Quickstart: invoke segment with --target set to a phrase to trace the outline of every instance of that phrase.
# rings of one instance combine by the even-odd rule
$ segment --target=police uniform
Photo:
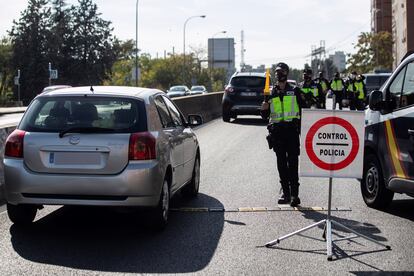
[[[322,109],[326,109],[326,97],[327,93],[330,88],[330,84],[329,81],[322,76],[318,77],[320,78],[315,79],[315,83],[319,84],[321,87],[321,92],[318,99],[320,104],[320,106]]]
[[[300,204],[299,196],[298,158],[300,151],[300,143],[299,139],[301,116],[301,109],[303,106],[301,91],[298,87],[294,87],[286,82],[285,90],[281,90],[278,85],[274,86],[268,102],[271,107],[267,110],[262,110],[262,114],[263,118],[269,118],[269,123],[268,127],[270,134],[270,140],[271,146],[276,154],[277,160],[277,166],[279,174],[280,182],[283,192],[281,199],[279,199],[279,203],[291,203],[292,207]]]
[[[321,85],[317,83],[312,80],[308,81],[310,82],[301,82],[299,85],[301,92],[302,93],[305,100],[304,107],[311,108],[312,106],[316,106],[318,108],[322,108],[321,97],[323,94]]]
[[[332,93],[335,95],[335,98],[333,102],[333,109],[336,109],[336,103],[338,103],[340,111],[341,109],[342,111],[343,106],[342,102],[344,91],[345,86],[343,81],[341,78],[337,77],[333,78],[330,85]]]
[[[366,87],[361,76],[360,76],[355,80],[354,84],[355,90],[355,108],[358,110],[364,110],[365,108]]]

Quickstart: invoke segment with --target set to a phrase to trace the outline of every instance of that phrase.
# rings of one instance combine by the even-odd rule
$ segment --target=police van
[[[361,181],[361,190],[364,201],[368,206],[376,208],[383,208],[390,204],[395,193],[404,193],[414,197],[414,76],[414,53],[410,53],[406,57],[380,89],[372,92],[369,98],[369,107],[366,111],[365,124],[365,138],[364,159],[363,178]]]

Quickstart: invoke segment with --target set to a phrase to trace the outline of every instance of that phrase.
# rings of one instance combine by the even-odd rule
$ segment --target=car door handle
[[[414,136],[414,129],[408,129],[408,134],[412,136]]]

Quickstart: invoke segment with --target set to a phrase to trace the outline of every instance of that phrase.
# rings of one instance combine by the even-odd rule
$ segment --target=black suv
[[[224,122],[229,122],[231,118],[237,118],[237,115],[260,115],[260,110],[264,97],[265,79],[266,81],[265,73],[245,72],[236,72],[230,79],[229,83],[226,87],[222,102],[222,117]]]

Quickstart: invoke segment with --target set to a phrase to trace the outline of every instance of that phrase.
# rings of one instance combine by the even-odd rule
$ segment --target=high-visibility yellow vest
[[[347,87],[347,91],[351,92],[355,92],[354,88],[354,84],[353,83],[349,83]]]
[[[301,88],[301,91],[305,94],[309,93],[313,93],[314,98],[315,97],[318,97],[319,93],[318,89],[317,87],[311,88],[313,87],[308,87],[304,88]]]
[[[270,108],[270,123],[278,123],[282,121],[291,121],[294,119],[300,119],[300,115],[299,106],[295,95],[293,91],[288,91],[283,97],[283,103],[278,96],[271,99]]]
[[[332,90],[335,91],[342,91],[343,89],[343,84],[342,80],[338,79],[339,80],[332,80],[331,87]]]
[[[322,88],[322,91],[326,91],[328,88],[327,83],[323,80],[322,80],[319,82]]]
[[[363,87],[363,83],[362,81],[360,82],[356,82],[354,83],[356,92],[360,92],[359,93],[358,99],[362,99],[361,100],[365,99],[365,95]]]

